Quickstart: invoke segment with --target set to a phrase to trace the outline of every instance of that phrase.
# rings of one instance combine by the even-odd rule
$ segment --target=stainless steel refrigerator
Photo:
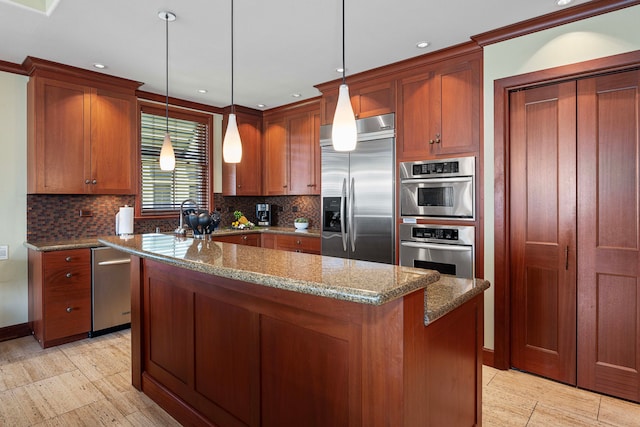
[[[321,207],[322,232],[321,249],[322,255],[394,264],[395,260],[395,128],[394,113],[357,120],[358,140],[356,150],[349,152],[338,152],[333,149],[331,139],[331,125],[321,126],[320,133],[322,174]]]

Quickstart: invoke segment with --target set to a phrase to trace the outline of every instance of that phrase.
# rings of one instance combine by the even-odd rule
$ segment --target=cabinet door
[[[90,139],[90,89],[84,86],[56,81],[44,78],[32,78],[29,82],[30,118],[29,129],[28,178],[28,193],[46,193],[81,194],[85,193],[85,167],[90,160],[89,146],[84,143]]]
[[[266,124],[264,157],[265,161],[264,176],[264,195],[284,195],[288,194],[288,163],[287,134],[285,127],[285,119],[270,121]]]
[[[237,122],[242,144],[242,158],[240,163],[235,164],[223,163],[223,195],[261,195],[262,189],[261,156],[261,120],[253,116],[237,114]],[[224,127],[226,128],[226,119]]]
[[[304,195],[319,194],[319,164],[320,158],[319,135],[319,114],[308,113],[289,118],[287,127],[289,136],[289,169],[290,173],[289,194],[300,195]]]
[[[350,89],[350,93],[354,107],[354,112],[357,118],[363,118],[390,113],[395,110],[395,87],[394,80],[380,83],[370,83],[355,85]]]
[[[136,120],[136,102],[134,96],[98,89],[93,93],[91,105],[91,168],[90,175],[85,178],[90,181],[90,192],[98,194],[135,194],[136,184],[135,166],[137,159],[135,128]]]
[[[480,60],[445,65],[437,70],[436,85],[439,89],[434,95],[440,96],[440,100],[434,99],[433,104],[441,107],[432,109],[434,127],[428,137],[432,154],[440,155],[456,154],[476,151],[479,147],[480,131]]]
[[[437,110],[434,99],[437,99],[437,83],[434,70],[424,69],[415,75],[401,79],[398,84],[397,133],[397,159],[402,160],[413,160],[428,159],[430,152],[429,139],[435,135]]]

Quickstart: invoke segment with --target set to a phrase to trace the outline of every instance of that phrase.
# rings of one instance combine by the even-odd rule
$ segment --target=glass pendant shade
[[[225,163],[240,163],[242,156],[242,146],[235,113],[230,113],[228,119],[228,123],[223,142],[223,158]]]
[[[166,171],[173,171],[175,167],[175,156],[170,137],[169,133],[166,133],[164,139],[160,154],[160,166],[161,170]]]
[[[357,140],[356,120],[350,100],[348,86],[342,83],[339,88],[339,94],[335,113],[332,126],[332,142],[333,146],[336,151],[351,151],[355,149]]]

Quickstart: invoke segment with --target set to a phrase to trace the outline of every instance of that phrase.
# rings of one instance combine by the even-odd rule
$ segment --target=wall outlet
[[[92,211],[90,210],[84,209],[80,209],[79,212],[79,216],[82,217],[92,217],[93,215]]]
[[[0,260],[6,260],[9,258],[8,251],[8,245],[0,245]]]

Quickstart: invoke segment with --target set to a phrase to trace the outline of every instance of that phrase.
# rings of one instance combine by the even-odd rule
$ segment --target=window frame
[[[138,100],[137,117],[137,129],[138,133],[137,154],[137,170],[138,189],[135,202],[135,217],[141,219],[175,219],[176,214],[179,214],[178,209],[158,213],[142,212],[142,134],[141,113],[151,114],[162,117],[166,117],[166,108],[165,104],[146,101]],[[207,198],[208,196],[208,206],[204,207],[200,206],[201,209],[213,210],[214,206],[213,198],[214,194],[214,187],[213,176],[214,178],[213,163],[214,149],[213,145],[214,123],[213,114],[197,110],[169,105],[168,112],[170,118],[193,121],[206,124],[208,126],[207,139],[207,166],[206,178],[209,184]]]

